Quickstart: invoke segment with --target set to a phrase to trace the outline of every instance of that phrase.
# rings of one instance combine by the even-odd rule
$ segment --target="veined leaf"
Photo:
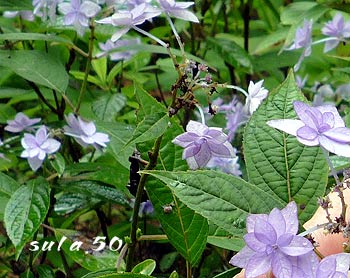
[[[12,195],[20,186],[17,182],[7,175],[0,172],[0,221],[2,221],[3,220],[5,208],[7,203],[11,197]]]
[[[281,201],[253,185],[237,177],[219,172],[210,170],[199,170],[195,171],[179,172],[157,171],[143,171],[143,172],[155,177],[164,182],[167,186],[184,204],[209,220],[232,235],[237,236],[242,236],[245,230],[245,219],[248,213],[267,213],[275,207],[283,207]]]
[[[95,114],[98,118],[100,120],[110,122],[114,121],[115,118],[118,112],[125,106],[126,102],[126,97],[122,94],[116,93],[118,94],[104,94],[104,95],[100,97],[92,103],[92,109]]]
[[[20,187],[14,192],[6,206],[4,220],[7,233],[12,242],[16,248],[16,257],[18,258],[24,246],[29,239],[31,239],[34,234],[38,229],[45,218],[49,208],[50,196],[50,191],[49,186],[45,179],[40,177],[34,180],[30,180],[27,184]]]
[[[0,51],[0,65],[8,68],[15,72],[18,75],[25,79],[50,88],[64,94],[68,84],[68,76],[63,65],[56,59],[43,51],[33,50],[19,50],[7,51],[7,50]]]
[[[273,119],[291,119],[296,117],[292,102],[295,100],[306,100],[295,83],[293,73],[290,73],[286,80],[277,89],[270,93],[266,101],[263,102],[257,111],[253,114],[244,131],[244,153],[249,182],[278,199],[284,205],[293,200],[299,205],[299,218],[302,224],[312,216],[317,207],[317,197],[323,196],[327,183],[328,167],[322,151],[319,147],[308,147],[299,143],[295,137],[279,131],[268,126],[266,122]]]
[[[156,267],[156,263],[154,260],[150,259],[147,259],[139,263],[134,267],[133,268],[131,272],[133,273],[137,273],[147,275],[151,275],[155,269]]]
[[[206,219],[181,203],[167,187],[160,183],[153,180],[153,182],[148,181],[146,187],[150,199],[157,213],[157,217],[161,224],[164,231],[168,237],[169,240],[179,253],[194,266],[199,260],[206,245],[208,230],[208,224]]]

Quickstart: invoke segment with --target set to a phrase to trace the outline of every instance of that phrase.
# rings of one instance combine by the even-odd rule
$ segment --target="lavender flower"
[[[79,35],[83,35],[86,29],[89,25],[89,19],[97,15],[101,9],[100,6],[93,2],[84,0],[86,1],[80,2],[83,0],[71,0],[71,3],[60,3],[58,8],[61,13],[65,15],[64,18],[64,25],[73,25],[76,29]]]
[[[3,16],[7,18],[13,18],[17,16],[19,16],[23,19],[27,20],[28,21],[34,21],[35,17],[34,16],[33,11],[29,10],[26,10],[22,11],[5,11],[3,12]]]
[[[197,23],[199,23],[199,21],[195,14],[187,10],[186,9],[194,4],[194,2],[176,2],[173,0],[157,0],[160,5],[163,11],[169,15],[180,19]]]
[[[44,125],[38,129],[34,137],[32,134],[25,133],[23,139],[22,137],[21,143],[24,148],[23,152],[21,154],[21,158],[27,158],[30,166],[33,171],[36,171],[42,164],[47,154],[51,154],[56,152],[60,147],[60,142],[54,139],[51,139],[47,133],[47,129]]]
[[[206,167],[212,169],[217,169],[222,171],[222,172],[236,176],[240,176],[243,174],[240,170],[240,166],[238,162],[238,157],[231,158],[213,157],[209,160],[209,161]]]
[[[230,110],[226,112],[226,121],[227,119],[226,125],[226,129],[228,132],[228,141],[232,141],[236,133],[238,128],[247,121],[249,117],[247,112],[242,103],[237,101],[238,100],[233,100],[234,103]]]
[[[262,101],[266,98],[268,94],[268,90],[266,89],[262,86],[264,81],[265,80],[260,80],[260,81],[254,84],[254,82],[250,81],[248,88],[248,97],[246,98],[246,102],[245,106],[250,115],[252,115],[254,111],[258,108]]]
[[[171,142],[184,148],[183,159],[186,159],[188,164],[191,169],[196,169],[201,168],[206,166],[209,161],[212,157],[230,158],[234,157],[234,150],[230,143],[227,140],[227,135],[223,133],[221,128],[212,128],[198,122],[190,121],[186,128],[186,132],[178,136]]]
[[[119,51],[118,53],[117,49],[122,47],[129,46],[141,43],[140,38],[134,38],[136,39],[123,40],[119,40],[115,42],[110,41],[112,40],[107,40],[105,44],[101,43],[99,43],[99,47],[103,51],[96,55],[98,57],[109,55],[110,59],[110,60],[114,61],[123,60],[128,60],[137,52],[134,50],[129,50]]]
[[[308,76],[306,75],[303,79],[301,76],[297,75],[296,74],[295,79],[296,83],[299,89],[301,89],[305,86]]]
[[[143,23],[147,20],[159,15],[161,12],[157,9],[143,3],[134,8],[130,11],[124,10],[119,11],[119,12],[114,14],[110,17],[109,17],[96,21],[98,23],[104,24],[108,24],[122,28],[113,34],[111,40],[113,42],[117,41],[120,37],[128,32],[132,28]]]
[[[290,202],[284,209],[280,210],[276,208],[271,211],[269,215],[265,214],[252,214],[247,217],[247,229],[248,233],[244,237],[246,245],[240,252],[231,258],[230,262],[231,264],[245,269],[245,274],[247,278],[252,278],[265,273],[271,269],[275,277],[292,277],[293,267],[292,258],[298,256],[309,254],[313,249],[312,244],[306,239],[297,235],[298,227],[297,207],[295,202]]]
[[[326,104],[333,104],[334,106],[334,103],[329,101],[325,102],[325,99],[330,99],[328,98],[334,97],[335,94],[332,88],[329,84],[324,84],[326,85],[319,86],[316,91],[315,96],[314,94],[312,105],[315,106],[320,106]]]
[[[305,57],[307,57],[311,55],[311,51],[312,39],[311,34],[312,36],[312,20],[308,20],[304,19],[304,25],[296,30],[296,35],[293,44],[288,48],[285,50],[292,50],[296,49],[305,48],[304,49],[297,63],[294,67],[294,69],[295,73],[299,69],[301,64]]]
[[[8,125],[3,128],[7,131],[11,132],[16,133],[24,131],[24,130],[31,131],[33,130],[32,126],[37,123],[40,122],[41,119],[39,118],[35,118],[31,119],[21,112],[17,113],[14,120],[8,120],[7,123]]]
[[[340,156],[350,157],[350,133],[350,129],[345,127],[345,124],[335,107],[331,105],[324,105],[316,107],[311,107],[304,103],[299,101],[294,101],[293,103],[295,111],[300,120],[289,119],[273,120],[266,122],[269,126],[273,127],[292,135],[296,136],[299,142],[307,146],[315,146],[319,145],[330,152]]]
[[[56,20],[56,13],[57,5],[62,2],[64,1],[62,0],[33,0],[32,3],[33,7],[34,5],[34,9],[33,13],[38,16],[40,16],[43,21],[46,21],[48,17],[52,23],[53,22]]]
[[[342,42],[344,38],[349,38],[350,36],[350,21],[344,22],[344,17],[339,13],[337,13],[331,21],[327,22],[323,28],[322,29],[322,33],[325,35],[331,37],[327,40],[325,44],[324,51],[325,53],[333,49],[338,45],[341,40]]]
[[[86,147],[90,145],[94,146],[97,149],[101,147],[106,147],[106,143],[110,142],[107,134],[99,132],[96,132],[96,125],[92,122],[87,122],[81,119],[79,116],[76,118],[73,113],[70,113],[66,119],[68,126],[64,126],[64,133],[75,138],[75,139],[81,146]]]
[[[150,200],[148,200],[144,202],[141,202],[138,215],[140,216],[138,217],[142,217],[146,215],[150,215],[154,213],[154,208]]]

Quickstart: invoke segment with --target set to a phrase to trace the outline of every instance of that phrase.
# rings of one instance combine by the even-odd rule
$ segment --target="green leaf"
[[[155,269],[156,267],[156,263],[154,260],[150,259],[147,259],[142,262],[138,263],[132,270],[131,272],[134,273],[147,275],[151,275]]]
[[[4,51],[0,51],[0,65],[8,68],[15,72],[18,75],[25,79],[50,88],[62,93],[64,93],[68,85],[68,76],[63,65],[56,59],[43,51],[33,50]]]
[[[102,83],[106,84],[107,70],[107,57],[101,57],[98,59],[93,59],[91,63],[92,65],[92,67],[101,81]]]
[[[246,163],[246,168],[250,182],[277,199],[284,205],[293,200],[299,205],[299,218],[302,223],[310,219],[317,207],[317,197],[323,196],[327,183],[328,167],[322,151],[319,147],[308,147],[299,143],[295,137],[279,131],[268,126],[266,122],[273,119],[291,119],[296,117],[292,102],[295,100],[306,100],[295,83],[292,71],[285,81],[277,89],[270,93],[266,101],[263,102],[257,111],[253,114],[244,131],[244,140],[243,144]]]
[[[3,220],[5,208],[7,203],[13,194],[20,186],[17,182],[7,175],[6,175],[1,172],[0,173],[0,221],[2,221]]]
[[[122,94],[117,93],[119,94],[104,94],[104,95],[100,97],[92,103],[92,110],[95,114],[99,120],[111,122],[114,121],[117,114],[126,104],[126,97]]]
[[[196,171],[179,172],[157,171],[142,171],[163,181],[184,204],[209,220],[232,235],[237,236],[242,236],[245,230],[245,219],[248,213],[267,213],[275,207],[283,207],[281,202],[257,187],[237,177],[219,172],[210,170],[198,170]],[[153,194],[149,191],[148,193]]]
[[[10,0],[12,1],[4,0],[0,0],[0,10],[5,11],[16,11],[27,10],[31,10],[33,9],[32,2],[31,0]]]
[[[68,45],[73,45],[72,41],[66,38],[61,37],[51,34],[28,33],[6,33],[4,34],[0,34],[0,40],[7,40],[11,41],[12,40],[16,41],[31,40],[38,40],[52,42],[57,42],[62,43]],[[21,2],[24,0],[20,0]]]
[[[0,106],[0,123],[7,123],[7,120],[14,118],[15,114],[16,114],[16,110],[11,107],[11,106],[4,104],[1,103]]]
[[[65,254],[69,257],[74,261],[83,267],[91,271],[103,270],[104,269],[114,267],[119,257],[119,253],[116,251],[112,251],[107,248],[101,251],[94,251],[92,250],[98,248],[99,244],[93,244],[87,239],[82,239],[80,234],[73,230],[55,229],[55,235],[58,243],[62,245],[56,247],[64,250]]]
[[[169,120],[169,116],[167,114],[161,113],[156,113],[158,114],[154,114],[146,115],[144,118],[138,125],[135,130],[131,140],[126,144],[128,145],[135,144],[137,143],[149,141],[156,139],[164,133],[168,127]]]
[[[83,194],[68,192],[66,192],[56,197],[56,200],[54,209],[57,214],[64,215],[69,214],[77,210],[81,210],[93,207],[97,205],[102,200]]]
[[[176,249],[191,265],[195,265],[199,260],[206,245],[208,230],[208,225],[207,220],[179,201],[169,189],[162,184],[153,180],[153,182],[148,181],[146,187],[149,197],[157,214],[157,217],[161,224],[163,229],[171,243]],[[168,208],[168,210],[164,210],[164,206]]]
[[[330,156],[330,159],[334,168],[338,171],[343,170],[346,168],[350,168],[350,158],[348,157],[343,157],[337,156],[333,155],[335,156]]]
[[[112,273],[108,274],[104,274],[96,276],[85,276],[82,278],[155,278],[152,276],[145,275],[141,274],[127,273]]]
[[[54,156],[54,157],[50,162],[52,166],[56,171],[59,177],[61,177],[65,169],[65,162],[64,158],[60,153],[56,153]]]
[[[73,182],[63,183],[62,186],[67,191],[77,193],[82,193],[90,197],[96,198],[101,200],[108,201],[119,204],[125,205],[130,204],[125,194],[119,190],[102,184],[94,181],[82,180],[84,181],[77,181]]]
[[[240,237],[235,237],[231,235],[226,231],[223,230],[219,228],[215,225],[214,224],[210,224],[209,229],[209,235],[207,241],[210,244],[217,246],[221,248],[238,252],[239,251],[243,248],[245,244],[244,240]]]
[[[248,68],[249,71],[253,70],[252,69],[252,64],[249,56],[246,51],[232,40],[225,39],[221,38],[207,38],[208,47],[210,47],[214,49],[220,56],[221,57],[225,57],[225,61],[235,67],[241,67]]]
[[[25,185],[18,188],[12,195],[6,206],[4,220],[7,233],[12,242],[16,248],[16,257],[18,258],[24,246],[28,240],[32,238],[34,234],[38,229],[45,218],[49,208],[50,196],[50,191],[49,186],[45,179],[40,177],[34,180],[31,180]]]
[[[126,168],[129,169],[130,165],[128,158],[133,154],[134,149],[135,148],[131,145],[126,146],[126,144],[132,136],[133,130],[132,126],[121,123],[112,123],[102,122],[97,124],[100,131],[108,133],[110,136],[110,141],[107,148],[118,162]]]

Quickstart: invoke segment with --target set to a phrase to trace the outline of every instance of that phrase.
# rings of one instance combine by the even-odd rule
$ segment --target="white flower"
[[[252,115],[254,111],[258,108],[262,101],[266,98],[268,94],[268,90],[263,87],[262,87],[264,80],[260,80],[260,81],[254,84],[254,82],[250,81],[248,89],[248,96],[246,99],[245,108],[247,112],[251,115]]]

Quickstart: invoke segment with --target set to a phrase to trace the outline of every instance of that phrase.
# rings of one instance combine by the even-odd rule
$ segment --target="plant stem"
[[[126,259],[126,272],[130,272],[132,268],[133,260],[137,242],[138,218],[138,214],[140,206],[145,185],[148,175],[143,173],[140,178],[135,199],[133,211],[131,228],[130,237],[131,242],[128,247],[128,253]],[[156,166],[159,152],[162,139],[162,135],[157,138],[154,144],[152,152],[149,153],[149,162],[145,168],[145,170],[152,170]]]
[[[78,114],[80,107],[81,103],[86,92],[86,89],[91,66],[91,62],[93,58],[92,56],[94,44],[95,35],[95,26],[93,22],[94,21],[91,21],[89,26],[91,31],[90,34],[88,50],[88,55],[86,64],[85,73],[78,100],[77,105],[74,112],[77,114]]]

